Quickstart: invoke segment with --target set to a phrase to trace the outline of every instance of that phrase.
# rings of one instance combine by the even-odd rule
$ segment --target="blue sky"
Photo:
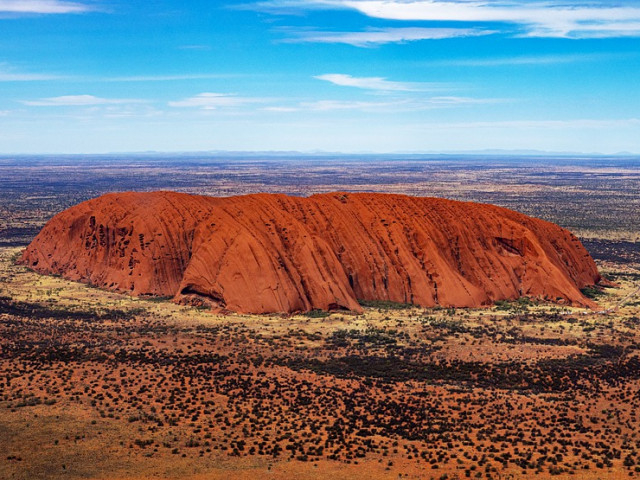
[[[640,151],[640,0],[281,0],[245,1],[0,0],[0,153],[91,153],[139,151],[276,150],[366,152],[425,152],[508,149],[613,153]]]

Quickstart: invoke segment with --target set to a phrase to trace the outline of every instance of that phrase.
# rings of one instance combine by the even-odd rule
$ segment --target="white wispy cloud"
[[[345,0],[339,3],[371,17],[394,20],[419,21],[505,22],[525,26],[525,36],[585,38],[604,36],[630,36],[640,35],[640,8],[629,6],[619,6],[604,2],[550,1],[521,1],[515,0],[490,3],[485,1],[409,0]]]
[[[544,65],[569,64],[573,63],[601,61],[611,59],[616,59],[637,56],[617,53],[602,53],[600,54],[569,54],[547,55],[519,56],[490,58],[462,59],[443,60],[428,62],[429,65],[440,66],[457,66],[480,67],[509,66]]]
[[[433,129],[493,129],[497,128],[522,129],[596,129],[609,128],[640,127],[640,119],[636,118],[629,118],[625,119],[582,119],[560,120],[525,120],[503,121],[469,122],[441,123],[428,124],[424,126]]]
[[[19,82],[38,81],[59,80],[65,78],[60,76],[41,74],[34,74],[11,72],[6,72],[0,71],[0,82]]]
[[[226,74],[180,74],[176,75],[150,75],[132,76],[110,77],[101,78],[101,81],[112,82],[153,82],[174,81],[193,80],[212,79],[236,77],[240,75]]]
[[[366,111],[386,109],[396,109],[403,105],[407,106],[408,102],[404,101],[376,102],[360,101],[326,100],[321,100],[317,101],[300,103],[300,109],[304,110],[321,111],[344,111],[351,110]]]
[[[552,35],[547,35],[548,29],[544,26],[532,29],[527,36],[556,36],[572,38],[590,38],[594,39],[601,38],[609,38],[636,37],[640,36],[640,9],[636,9],[635,18],[639,21],[616,21],[591,24],[586,23],[578,25],[574,28],[565,32],[559,30],[556,32],[551,31]],[[552,34],[557,33],[557,36]]]
[[[289,36],[282,41],[288,43],[309,43],[346,44],[358,47],[370,47],[383,44],[394,43],[402,43],[421,40],[434,40],[450,38],[472,37],[492,34],[496,31],[471,28],[431,28],[408,27],[404,28],[373,28],[363,31],[347,32],[311,30],[280,29]]]
[[[616,2],[601,0],[507,0],[490,2],[483,0],[268,0],[245,5],[245,7],[272,13],[291,14],[309,9],[351,9],[373,18],[402,21],[458,22],[481,23],[501,23],[509,25],[502,29],[514,35],[538,37],[596,38],[640,36],[640,8],[635,0],[620,0]]]
[[[241,77],[241,74],[219,74],[213,73],[191,74],[144,75],[101,77],[47,74],[49,73],[34,73],[24,72],[17,69],[9,64],[0,62],[0,82],[50,81],[71,80],[78,82],[158,82],[201,80]]]
[[[431,97],[427,103],[431,105],[438,106],[446,106],[465,105],[482,104],[501,103],[509,100],[504,99],[491,99],[467,97],[451,96],[440,96],[436,97]]]
[[[69,95],[65,96],[52,97],[35,100],[22,101],[23,104],[30,106],[48,106],[52,107],[71,106],[93,106],[115,104],[120,104],[141,103],[145,100],[135,99],[114,99],[97,97],[92,95]]]
[[[92,107],[95,111],[95,113],[105,118],[126,118],[141,117],[145,118],[160,117],[165,114],[162,110],[158,110],[154,106],[147,104],[139,104],[108,105],[104,107]]]
[[[339,86],[353,87],[361,89],[385,92],[415,92],[431,90],[444,87],[440,84],[432,84],[409,82],[402,82],[390,81],[382,77],[355,77],[345,74],[324,74],[313,77],[314,78],[332,83]]]
[[[23,14],[69,14],[82,13],[91,10],[89,6],[81,3],[57,0],[0,0],[0,13]]]
[[[301,109],[297,107],[277,106],[273,106],[269,107],[265,107],[260,110],[271,112],[281,112],[283,113],[296,112],[300,110]]]
[[[198,108],[206,110],[212,110],[222,108],[229,108],[238,107],[250,104],[263,103],[268,100],[261,98],[249,97],[245,97],[221,93],[213,93],[205,92],[182,100],[169,102],[169,106],[173,107],[188,108]]]
[[[310,102],[301,102],[295,110],[281,110],[285,111],[308,110],[317,111],[360,111],[373,112],[377,111],[394,112],[405,112],[458,107],[505,102],[507,99],[490,99],[463,97],[444,96],[426,98],[402,98],[384,101],[364,101],[342,100],[322,100]]]
[[[66,78],[66,77],[59,76],[50,74],[34,73],[23,72],[18,70],[13,66],[4,62],[0,62],[0,82],[20,82],[39,81],[58,80]]]

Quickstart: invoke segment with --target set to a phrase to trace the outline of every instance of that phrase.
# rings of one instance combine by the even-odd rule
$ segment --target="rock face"
[[[437,199],[381,194],[330,193],[303,198],[269,194],[216,198],[168,192],[109,194],[80,204],[53,217],[24,252],[22,262],[39,272],[60,274],[66,278],[138,295],[171,296],[180,301],[207,305],[215,309],[247,313],[296,312],[318,309],[362,310],[357,300],[386,300],[428,306],[476,307],[522,296],[539,297],[568,304],[595,307],[579,290],[600,281],[600,276],[592,259],[574,235],[559,226],[496,206]]]

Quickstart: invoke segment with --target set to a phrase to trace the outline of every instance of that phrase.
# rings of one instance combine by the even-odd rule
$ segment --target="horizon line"
[[[0,158],[11,156],[26,157],[39,156],[43,157],[64,156],[70,157],[85,156],[94,157],[123,155],[142,156],[180,155],[184,156],[203,155],[268,155],[285,157],[298,155],[307,157],[322,156],[391,156],[395,155],[414,156],[447,156],[451,155],[472,156],[482,155],[501,156],[517,155],[522,156],[566,156],[605,157],[633,157],[640,156],[640,152],[621,151],[613,153],[568,151],[558,151],[527,149],[498,149],[426,151],[385,151],[381,152],[367,151],[283,150],[151,150],[127,151],[92,152],[0,152]]]

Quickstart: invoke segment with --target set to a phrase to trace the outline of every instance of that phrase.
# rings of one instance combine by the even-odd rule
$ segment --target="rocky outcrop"
[[[130,193],[109,194],[77,205],[53,217],[24,252],[21,261],[35,270],[138,295],[173,296],[176,300],[207,305],[215,309],[249,313],[294,312],[322,309],[362,310],[357,300],[386,300],[428,306],[478,307],[500,300],[531,296],[574,305],[596,306],[581,294],[580,289],[601,280],[594,262],[575,236],[559,226],[496,206],[438,199],[381,194],[329,193],[305,198],[266,194],[216,198],[168,192]]]

